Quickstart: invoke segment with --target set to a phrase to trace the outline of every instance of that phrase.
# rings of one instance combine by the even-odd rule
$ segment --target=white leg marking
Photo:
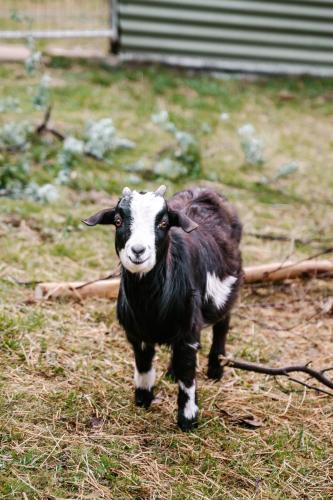
[[[193,383],[191,387],[187,388],[183,383],[184,382],[179,381],[179,386],[181,390],[187,394],[188,398],[188,400],[185,405],[184,410],[184,414],[185,418],[190,419],[192,419],[196,417],[198,413],[198,407],[195,402],[195,395],[196,387],[195,380]]]
[[[237,277],[232,276],[228,276],[222,280],[217,277],[215,273],[209,273],[208,271],[207,276],[206,291],[205,298],[207,301],[210,297],[218,308],[222,308],[226,304],[232,289],[233,284],[237,281]]]
[[[152,368],[147,372],[138,372],[137,368],[135,366],[134,379],[135,387],[139,389],[142,389],[151,390],[154,385],[155,379],[155,370],[156,369]]]
[[[195,350],[198,350],[200,346],[199,342],[196,342],[192,344],[190,343],[188,343],[188,346]]]

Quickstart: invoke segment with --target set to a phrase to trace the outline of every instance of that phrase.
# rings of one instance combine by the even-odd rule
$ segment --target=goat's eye
[[[121,227],[121,226],[123,222],[121,217],[119,216],[121,215],[116,215],[115,218],[115,225],[117,228]]]
[[[167,220],[163,220],[158,224],[158,228],[164,230],[168,228],[168,224]]]

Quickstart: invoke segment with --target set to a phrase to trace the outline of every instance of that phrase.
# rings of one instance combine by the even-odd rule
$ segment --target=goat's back
[[[242,232],[242,227],[236,211],[233,205],[228,202],[224,196],[208,188],[192,188],[176,193],[168,202],[168,207],[172,210],[181,210],[199,225],[199,231],[210,232],[214,233],[220,229],[225,233],[225,237],[233,240],[239,244]]]

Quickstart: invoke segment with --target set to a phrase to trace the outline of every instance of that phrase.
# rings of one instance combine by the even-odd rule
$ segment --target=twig
[[[49,128],[47,127],[44,131],[49,133],[58,139],[62,142],[64,141],[66,137],[62,133],[57,130],[53,128]]]
[[[8,276],[3,278],[3,279],[7,279],[9,281],[13,282],[18,285],[23,286],[30,287],[35,286],[43,282],[39,280],[31,280],[27,281],[19,280],[13,276]]]
[[[289,242],[293,239],[289,236],[285,235],[279,235],[272,233],[266,233],[250,232],[244,235],[249,236],[259,239],[271,241],[278,241]],[[295,238],[294,241],[297,244],[305,245],[309,245],[312,243],[320,243],[329,242],[333,240],[333,238],[323,237],[321,238],[320,236],[306,239],[299,238]]]
[[[317,387],[315,386],[311,386],[300,380],[290,377],[289,373],[300,372],[308,374],[311,377],[317,380],[322,384],[333,390],[333,382],[322,374],[325,370],[325,369],[319,372],[309,367],[310,362],[304,365],[294,365],[274,368],[269,366],[265,366],[232,359],[224,356],[220,356],[220,361],[223,366],[229,366],[237,369],[275,376],[284,376],[293,381],[309,388],[329,395],[333,397],[333,393]]]
[[[48,124],[51,116],[52,106],[50,105],[47,109],[44,116],[42,123],[38,126],[36,127],[35,132],[36,135],[41,135],[44,133],[48,133],[52,135],[62,142],[65,141],[66,137],[65,135],[56,129],[52,127],[48,127]],[[85,156],[92,158],[99,161],[104,161],[103,159],[97,156],[90,152],[84,152]]]
[[[53,106],[49,105],[45,112],[44,117],[42,123],[38,126],[36,127],[35,132],[38,135],[42,133],[46,130],[51,115],[52,107]]]
[[[296,324],[286,327],[282,327],[270,326],[264,322],[256,319],[256,318],[236,313],[239,318],[244,320],[248,320],[266,329],[274,331],[291,331],[299,327],[303,326],[307,324],[313,319],[319,316],[324,313],[321,311],[314,313],[303,321],[295,323]]]
[[[318,392],[326,394],[330,396],[333,396],[333,393],[309,384],[293,377],[289,376],[288,377],[289,380],[299,384],[309,389],[314,390]]]
[[[321,371],[320,373],[322,374],[326,372],[331,371],[333,370],[333,367],[330,367],[326,368],[322,370]]]
[[[49,133],[51,134],[61,141],[65,141],[65,136],[60,132],[57,130],[53,128],[48,127],[48,125],[51,115],[52,110],[52,106],[50,105],[49,105],[45,112],[43,120],[41,124],[36,127],[35,132],[36,135],[41,135],[44,133]]]
[[[0,148],[0,152],[3,152],[14,153],[22,151],[27,145],[27,142],[22,142],[24,143],[14,145],[10,145],[6,146]]]
[[[83,284],[74,288],[77,290],[79,290],[87,286],[97,282],[100,281],[104,281],[106,280],[115,278],[120,276],[120,263],[118,263],[118,267],[113,271],[112,270],[111,274],[103,278],[100,278],[86,282]]]

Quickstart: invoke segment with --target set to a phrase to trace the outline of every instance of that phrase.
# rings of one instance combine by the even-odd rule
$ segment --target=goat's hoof
[[[224,370],[222,366],[218,363],[218,364],[213,363],[215,364],[210,364],[208,365],[207,376],[210,379],[217,381],[221,380]]]
[[[150,406],[152,401],[153,401],[154,397],[153,391],[152,391],[145,389],[136,389],[135,392],[135,402],[136,406],[143,407],[147,410]]]
[[[193,417],[195,418],[189,419],[187,418],[183,415],[179,415],[178,418],[178,427],[184,432],[189,432],[192,430],[193,430],[198,427],[198,416]]]

